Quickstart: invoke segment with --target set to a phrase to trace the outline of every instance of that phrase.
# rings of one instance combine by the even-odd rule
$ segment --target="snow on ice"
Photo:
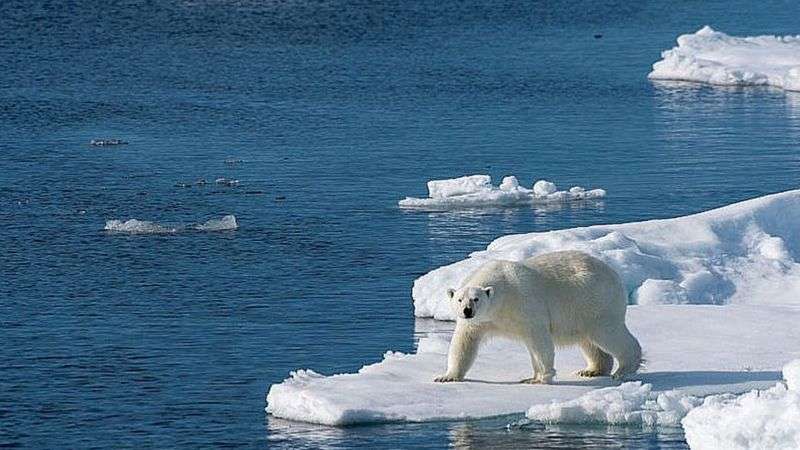
[[[448,288],[457,288],[470,273],[488,260],[506,260],[519,261],[541,253],[560,250],[580,250],[604,260],[620,274],[629,293],[631,304],[789,304],[800,305],[800,234],[800,189],[758,198],[702,213],[677,218],[504,236],[491,243],[486,250],[473,253],[469,258],[434,270],[416,280],[412,292],[416,316],[448,320],[453,319],[444,295]]]

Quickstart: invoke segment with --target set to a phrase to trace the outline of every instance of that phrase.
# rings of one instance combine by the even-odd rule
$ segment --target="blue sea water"
[[[709,24],[732,35],[797,34],[800,5],[789,1],[680,2],[270,1],[8,1],[0,3],[0,447],[309,447],[686,448],[681,431],[598,427],[534,427],[506,429],[513,417],[470,422],[376,425],[339,429],[281,421],[264,414],[266,391],[298,367],[327,374],[352,371],[380,359],[385,349],[413,352],[415,333],[410,287],[416,276],[479,249],[503,234],[682,215],[797,186],[800,169],[800,94],[760,88],[728,89],[647,81],[650,65],[681,35]],[[608,189],[605,201],[559,207],[476,211],[410,212],[395,207],[400,197],[425,195],[425,181],[476,173],[516,175],[527,184],[544,177],[565,188],[575,184]],[[106,220],[135,218],[183,227],[233,213],[241,225],[237,231],[133,235],[103,232]],[[96,138],[123,138],[129,145],[94,148],[87,143]],[[213,183],[219,176],[241,180],[234,188]]]

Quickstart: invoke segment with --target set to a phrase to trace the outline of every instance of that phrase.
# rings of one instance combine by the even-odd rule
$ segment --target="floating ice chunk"
[[[491,177],[487,175],[473,175],[452,179],[436,180],[432,180],[427,183],[430,198],[440,199],[489,190],[491,189]]]
[[[399,206],[407,208],[439,209],[511,206],[553,202],[562,202],[574,200],[599,199],[606,195],[605,190],[600,189],[586,190],[577,186],[569,191],[557,191],[555,184],[544,180],[538,180],[533,189],[523,188],[515,176],[506,176],[498,187],[492,186],[491,179],[488,175],[473,175],[449,180],[434,180],[428,182],[429,198],[416,198],[408,197],[399,201]]]
[[[202,231],[219,231],[236,230],[238,227],[238,223],[236,217],[233,215],[226,215],[219,219],[211,219],[201,224],[195,226],[196,229]]]
[[[138,234],[161,234],[174,233],[178,230],[175,228],[163,226],[154,222],[148,221],[143,221],[135,219],[131,219],[126,221],[118,220],[108,220],[105,225],[104,230],[111,232]]]
[[[128,144],[127,142],[119,139],[93,139],[90,141],[90,145],[95,146],[102,146],[123,145]]]
[[[595,423],[621,425],[664,426],[678,427],[682,418],[693,408],[701,403],[702,399],[675,391],[653,392],[652,384],[636,381],[624,383],[619,386],[594,390],[575,399],[562,402],[534,405],[527,411],[526,416],[531,420],[548,423]]]
[[[662,52],[662,60],[655,63],[648,77],[654,80],[672,80],[689,81],[720,85],[744,86],[749,85],[768,85],[789,90],[800,90],[800,36],[773,36],[733,37],[706,26],[693,34],[680,35],[677,40],[678,46]]]
[[[131,219],[126,221],[118,220],[107,220],[103,230],[113,233],[144,234],[170,234],[192,229],[200,231],[218,231],[235,230],[239,227],[235,215],[226,215],[219,219],[211,219],[203,223],[194,225],[189,227],[185,226],[169,226],[150,221],[144,221],[136,219]]]
[[[690,411],[682,421],[687,441],[693,450],[710,450],[727,449],[734,450],[763,449],[787,450],[800,448],[800,392],[788,389],[780,383],[769,389],[761,391],[755,390],[739,396],[728,394],[716,395],[706,398],[702,405]],[[800,363],[795,360],[789,367]]]
[[[706,212],[677,218],[504,236],[491,243],[486,250],[473,253],[468,259],[438,268],[415,280],[412,292],[416,316],[450,320],[454,319],[443,296],[448,288],[457,288],[470,273],[489,260],[519,261],[542,253],[561,250],[577,250],[587,252],[610,264],[620,275],[633,303],[648,304],[684,304],[768,303],[800,305],[800,234],[800,189],[762,197]]]
[[[547,196],[556,193],[557,189],[555,184],[546,180],[539,180],[534,183],[533,189],[535,196]]]
[[[239,180],[235,179],[230,179],[222,177],[215,179],[215,184],[231,187],[239,185]]]

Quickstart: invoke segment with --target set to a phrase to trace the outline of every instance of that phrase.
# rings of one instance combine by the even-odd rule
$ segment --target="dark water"
[[[0,10],[0,445],[39,447],[204,447],[215,446],[336,447],[439,447],[684,448],[680,431],[592,428],[504,428],[511,419],[334,429],[280,421],[264,415],[266,390],[293,369],[309,367],[326,374],[353,370],[380,359],[384,350],[413,351],[414,326],[409,286],[423,272],[461,258],[502,234],[681,215],[796,186],[800,170],[800,95],[767,89],[725,89],[647,82],[649,67],[677,36],[708,24],[732,34],[797,34],[797,2],[437,2],[165,1],[157,2],[4,1]],[[526,185],[536,178],[609,190],[605,202],[546,209],[425,213],[401,211],[394,206],[400,197],[425,194],[425,180],[473,173],[516,174]],[[233,232],[182,231],[171,235],[120,235],[103,232],[105,220],[134,218],[183,226],[224,215],[235,214],[241,227]],[[238,178],[240,186],[175,186],[218,177]],[[86,145],[93,138],[121,138],[130,145],[100,148]]]

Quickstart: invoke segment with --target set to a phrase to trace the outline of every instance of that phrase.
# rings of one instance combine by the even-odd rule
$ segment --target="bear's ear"
[[[483,289],[487,296],[487,298],[491,298],[494,292],[494,291],[493,287],[485,287]]]
[[[450,288],[446,291],[449,299],[452,299],[455,293],[455,290],[451,288]]]

